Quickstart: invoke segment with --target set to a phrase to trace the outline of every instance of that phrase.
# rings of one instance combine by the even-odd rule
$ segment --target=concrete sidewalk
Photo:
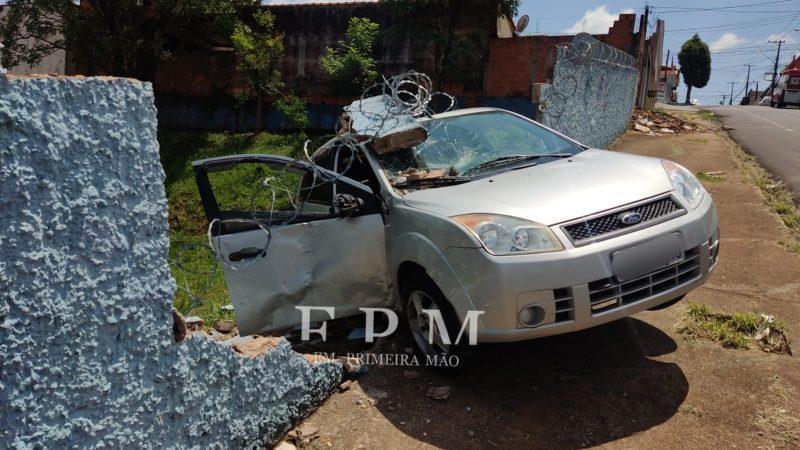
[[[580,333],[514,344],[482,346],[471,357],[472,367],[457,378],[445,378],[421,366],[418,379],[403,373],[409,368],[373,366],[344,392],[331,397],[306,423],[321,430],[311,448],[569,448],[601,445],[617,448],[797,447],[800,443],[800,358],[748,350],[725,349],[715,342],[688,339],[676,331],[685,311],[685,302],[666,310],[649,312]],[[721,263],[707,284],[689,295],[686,300],[708,304],[715,311],[730,313],[740,311],[772,314],[788,323],[790,341],[800,337],[800,256],[784,249],[778,242],[789,238],[788,230],[765,205],[758,190],[743,176],[733,150],[735,144],[715,130],[675,136],[650,136],[629,132],[612,146],[616,150],[672,159],[696,171],[724,171],[726,180],[706,185],[717,203],[721,224]],[[453,395],[446,401],[434,401],[425,396],[429,386],[450,385]],[[375,352],[402,354],[405,342],[394,340],[382,343]]]

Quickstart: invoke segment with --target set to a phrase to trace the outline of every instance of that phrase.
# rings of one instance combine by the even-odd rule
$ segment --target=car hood
[[[536,166],[513,170],[458,185],[412,191],[403,196],[406,205],[448,216],[473,213],[484,213],[506,215],[524,219],[547,225],[553,225],[630,203],[670,191],[672,187],[660,159],[633,155],[603,150],[591,149],[571,157]]]

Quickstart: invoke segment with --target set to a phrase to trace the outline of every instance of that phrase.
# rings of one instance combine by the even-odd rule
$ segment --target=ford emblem
[[[633,225],[641,222],[642,218],[642,214],[635,212],[627,212],[619,215],[618,217],[619,221],[626,225]]]

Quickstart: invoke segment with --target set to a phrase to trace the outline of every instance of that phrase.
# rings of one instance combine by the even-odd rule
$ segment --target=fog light
[[[536,305],[532,306],[529,306],[523,309],[519,314],[519,322],[528,327],[535,327],[541,324],[544,319],[546,314],[544,309],[541,306]]]

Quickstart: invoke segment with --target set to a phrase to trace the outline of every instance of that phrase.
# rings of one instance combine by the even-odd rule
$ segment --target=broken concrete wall
[[[262,358],[249,359],[198,335],[181,344],[173,342],[171,304],[176,286],[167,265],[168,236],[167,209],[156,137],[156,116],[151,85],[130,80],[99,78],[17,78],[0,76],[0,320],[0,448],[130,447],[187,448],[234,448],[254,446],[277,439],[298,419],[324,398],[341,379],[339,363],[310,364],[283,341]]]
[[[558,47],[552,84],[539,84],[534,86],[534,102],[539,102],[542,113],[540,119],[542,123],[591,147],[605,148],[627,129],[634,103],[637,80],[636,61],[632,56],[583,33],[575,36],[572,42]]]

